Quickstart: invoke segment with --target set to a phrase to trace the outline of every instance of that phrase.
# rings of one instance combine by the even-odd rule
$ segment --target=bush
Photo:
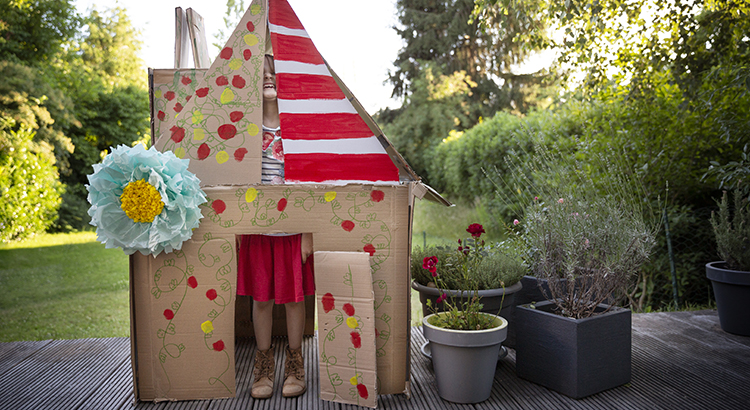
[[[733,194],[734,200],[734,206],[730,213],[728,194],[725,192],[719,205],[719,214],[712,214],[711,223],[716,239],[719,254],[724,261],[726,261],[728,268],[733,270],[750,271],[750,207],[744,196],[737,193]]]
[[[0,241],[4,242],[12,240],[22,239],[43,232],[54,222],[60,202],[60,185],[57,179],[57,170],[54,164],[54,158],[49,147],[40,146],[32,142],[34,134],[26,129],[11,131],[6,123],[0,125],[0,198]]]

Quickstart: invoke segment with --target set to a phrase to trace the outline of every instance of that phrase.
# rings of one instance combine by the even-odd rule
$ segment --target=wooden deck
[[[750,338],[727,334],[720,329],[715,311],[633,314],[632,380],[630,384],[580,400],[571,399],[516,377],[514,350],[498,363],[492,395],[486,402],[474,405],[459,405],[443,401],[438,397],[430,362],[418,350],[424,341],[420,327],[412,328],[412,391],[410,399],[404,395],[379,396],[378,407],[385,409],[592,409],[750,409]],[[237,346],[237,397],[233,399],[154,403],[133,401],[129,340],[125,338],[58,340],[0,343],[0,409],[277,409],[350,409],[357,408],[318,400],[316,378],[309,376],[317,373],[317,351],[315,338],[305,338],[304,352],[308,377],[308,392],[299,398],[283,400],[278,393],[273,399],[256,401],[249,397],[251,378],[250,359],[255,349],[252,340],[239,340]],[[281,366],[281,355],[277,352],[277,366]],[[282,372],[277,372],[278,388]]]

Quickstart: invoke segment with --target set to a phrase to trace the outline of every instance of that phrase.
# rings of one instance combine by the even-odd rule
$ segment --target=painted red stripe
[[[324,60],[315,47],[311,39],[302,37],[282,35],[275,33],[271,33],[272,45],[274,52],[274,57],[279,60],[286,60],[295,61],[312,64],[324,64]]]
[[[269,6],[269,20],[272,24],[279,25],[294,29],[304,29],[296,14],[286,0],[271,0]]]
[[[340,180],[391,181],[398,181],[398,170],[387,154],[350,154],[346,155],[328,154],[290,154],[285,154],[285,179],[290,182],[319,182]]]
[[[334,99],[338,100],[346,98],[344,94],[331,76],[300,74],[277,73],[278,97],[282,99]]]
[[[288,139],[326,139],[349,138],[365,138],[373,136],[374,134],[358,114],[341,113],[327,114],[300,114],[280,113],[280,119],[283,132],[283,138]]]

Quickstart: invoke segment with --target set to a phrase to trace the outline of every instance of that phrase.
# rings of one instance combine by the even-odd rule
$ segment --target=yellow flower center
[[[129,183],[124,189],[120,197],[121,203],[121,207],[128,217],[135,222],[139,223],[143,222],[150,223],[154,220],[154,218],[162,212],[164,205],[160,194],[154,186],[144,180],[137,180]]]

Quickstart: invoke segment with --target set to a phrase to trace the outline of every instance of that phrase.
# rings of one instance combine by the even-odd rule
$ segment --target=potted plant
[[[735,191],[733,213],[730,209],[728,195],[726,190],[719,205],[719,214],[712,213],[711,222],[716,240],[718,253],[723,260],[706,264],[706,274],[712,284],[717,306],[721,328],[727,332],[744,336],[750,336],[750,208],[747,198]]]
[[[446,400],[459,403],[478,403],[490,397],[500,347],[507,334],[507,320],[495,314],[482,312],[484,298],[479,295],[479,289],[484,277],[480,272],[495,252],[485,247],[485,242],[480,238],[484,231],[480,224],[471,224],[467,230],[473,237],[460,243],[458,248],[451,254],[432,255],[422,258],[422,270],[427,272],[439,294],[435,301],[427,299],[426,304],[433,313],[423,318],[423,329],[425,337],[430,343],[431,354],[439,395]],[[448,282],[457,292],[449,294]]]
[[[640,188],[614,160],[594,154],[577,156],[586,159],[586,163],[566,160],[569,156],[558,153],[553,155],[540,148],[518,172],[526,190],[512,189],[526,194],[527,200],[516,238],[527,248],[527,261],[534,276],[545,282],[545,302],[516,306],[516,369],[518,376],[577,399],[628,383],[631,377],[631,311],[617,305],[631,285],[641,264],[647,259],[653,246],[658,218],[648,218]]]

